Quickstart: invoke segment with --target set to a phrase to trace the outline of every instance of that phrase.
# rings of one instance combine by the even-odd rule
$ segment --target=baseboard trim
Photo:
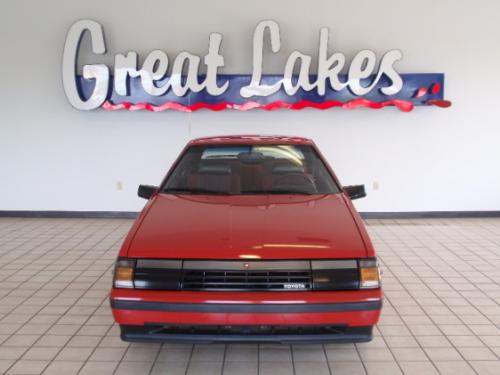
[[[0,210],[0,217],[36,218],[96,218],[119,219],[132,219],[137,218],[138,212],[128,211],[34,211]]]
[[[0,217],[38,218],[95,218],[118,219],[133,219],[137,217],[138,212],[130,211],[29,211],[7,210],[0,210]],[[360,212],[361,216],[365,219],[413,219],[436,218],[500,218],[500,211],[419,211],[413,212]]]

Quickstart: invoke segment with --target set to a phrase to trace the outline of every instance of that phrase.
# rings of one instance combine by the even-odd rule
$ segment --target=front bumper
[[[371,340],[371,327],[376,324],[379,318],[382,305],[382,293],[380,289],[370,290],[326,292],[182,292],[150,291],[126,289],[112,289],[110,302],[115,320],[121,327],[122,339],[128,341],[223,342],[362,342]]]
[[[369,342],[372,338],[372,326],[360,327],[330,326],[238,326],[174,326],[174,327],[158,325],[132,326],[120,325],[121,337],[123,341],[140,342],[164,342],[187,343],[278,343],[282,344],[305,343],[327,343],[358,342]]]

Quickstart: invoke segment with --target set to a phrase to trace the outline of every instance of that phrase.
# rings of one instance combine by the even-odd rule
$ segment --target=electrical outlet
[[[116,184],[116,188],[118,191],[122,191],[123,189],[123,182],[121,181],[117,181]]]
[[[377,181],[373,181],[373,182],[372,186],[373,190],[378,190],[379,188],[379,182]]]

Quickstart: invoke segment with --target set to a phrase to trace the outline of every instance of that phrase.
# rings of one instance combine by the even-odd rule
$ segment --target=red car
[[[379,319],[382,303],[379,271],[374,250],[361,219],[350,200],[366,196],[363,185],[342,188],[334,174],[311,140],[295,137],[267,136],[225,136],[193,140],[188,144],[159,187],[140,185],[138,195],[149,200],[123,243],[116,263],[110,300],[114,318],[121,328],[121,338],[126,341],[195,342],[279,342],[283,343],[340,342],[363,342],[372,339],[372,329]]]

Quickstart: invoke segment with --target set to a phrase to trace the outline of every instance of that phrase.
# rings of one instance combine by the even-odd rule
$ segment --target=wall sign
[[[329,29],[320,28],[317,64],[312,65],[312,56],[295,51],[290,54],[280,75],[264,75],[263,69],[264,41],[269,40],[272,53],[278,53],[281,47],[280,26],[274,21],[262,21],[255,28],[253,38],[253,70],[251,74],[235,75],[220,74],[220,70],[224,65],[224,57],[220,53],[222,34],[210,33],[207,53],[202,57],[183,51],[173,58],[161,50],[154,50],[147,55],[140,66],[137,52],[115,55],[113,72],[107,65],[97,63],[83,66],[82,75],[77,74],[78,55],[82,38],[85,32],[90,32],[92,50],[95,55],[106,54],[106,48],[103,28],[99,23],[89,20],[79,20],[69,30],[64,47],[62,73],[65,93],[72,106],[80,110],[92,110],[97,108],[160,111],[170,109],[189,112],[204,108],[218,111],[230,108],[240,110],[259,108],[270,110],[279,108],[300,109],[308,107],[323,109],[335,107],[352,108],[365,107],[377,109],[388,106],[395,106],[404,111],[411,111],[415,105],[433,105],[448,108],[452,103],[443,99],[444,73],[420,74],[400,74],[394,66],[403,56],[400,50],[389,50],[379,60],[373,51],[367,50],[359,51],[349,63],[341,52],[328,53]]]

